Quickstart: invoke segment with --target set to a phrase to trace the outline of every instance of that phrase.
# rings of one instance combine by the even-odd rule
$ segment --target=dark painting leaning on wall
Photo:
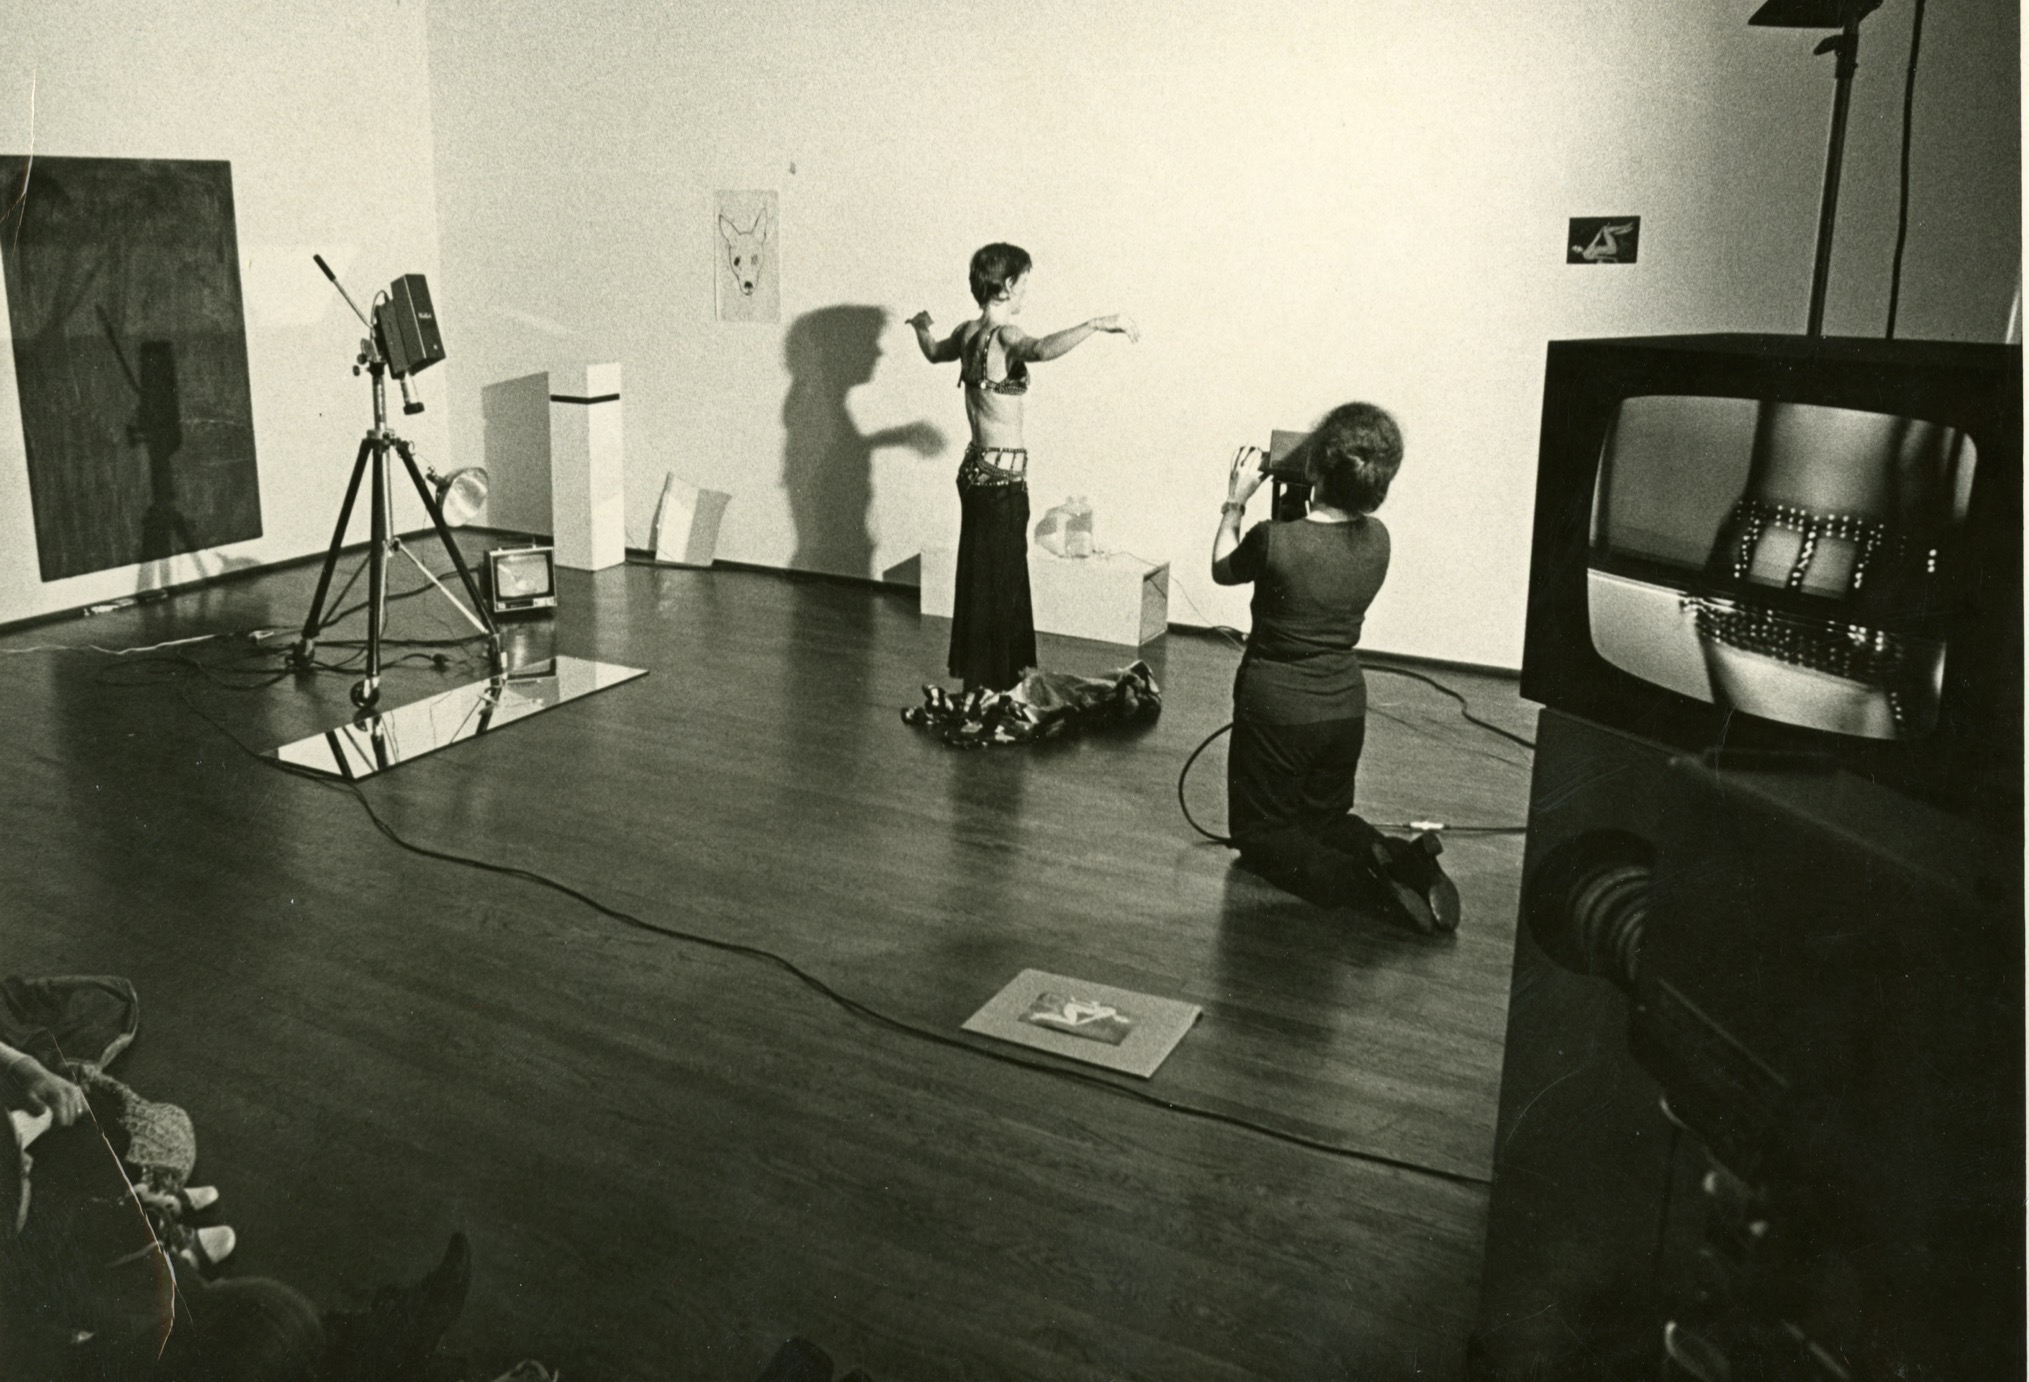
[[[46,582],[256,538],[262,531],[230,167],[225,161],[0,157],[0,245],[41,578]]]

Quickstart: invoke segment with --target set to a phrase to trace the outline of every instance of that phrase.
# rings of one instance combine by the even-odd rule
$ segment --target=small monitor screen
[[[1812,404],[1739,398],[1642,396],[1623,400],[1603,442],[1591,516],[1587,614],[1594,648],[1607,662],[1640,679],[1693,698],[1787,724],[1872,739],[1918,739],[1936,725],[1946,649],[1942,631],[1951,543],[1967,512],[1976,454],[1959,430],[1930,421]]]
[[[552,552],[546,548],[518,551],[502,551],[491,554],[496,601],[511,601],[543,598],[551,595],[553,587]]]

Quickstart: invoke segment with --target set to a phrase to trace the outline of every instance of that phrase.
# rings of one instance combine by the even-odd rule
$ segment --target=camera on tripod
[[[313,671],[334,570],[344,549],[352,512],[366,480],[371,528],[369,551],[362,568],[368,579],[365,673],[352,689],[352,701],[365,713],[379,700],[387,597],[386,568],[390,554],[402,553],[487,642],[495,673],[502,667],[501,639],[474,577],[451,534],[452,524],[467,519],[485,499],[485,472],[473,466],[444,477],[420,465],[409,442],[394,433],[388,425],[384,377],[392,373],[400,386],[407,415],[424,411],[410,391],[409,376],[446,357],[426,282],[420,273],[400,276],[373,303],[371,318],[361,310],[320,254],[312,259],[369,332],[353,369],[371,376],[372,423],[360,443],[332,539],[292,661],[300,674]],[[467,601],[462,602],[405,545],[395,528],[391,471],[394,457],[399,458],[459,579]]]
[[[391,375],[400,383],[406,415],[424,411],[424,405],[412,396],[407,381],[410,376],[444,359],[446,355],[425,278],[422,274],[405,274],[393,280],[385,296],[376,301],[373,308],[373,328],[375,343]]]

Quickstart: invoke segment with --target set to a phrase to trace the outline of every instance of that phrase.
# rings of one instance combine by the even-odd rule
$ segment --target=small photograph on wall
[[[717,316],[721,321],[774,323],[780,319],[778,194],[773,191],[719,191],[713,197],[713,246],[715,265]]]
[[[0,156],[0,244],[40,573],[44,582],[201,551],[261,536],[262,529],[230,166],[227,162]]]
[[[1629,215],[1612,217],[1570,217],[1567,238],[1567,264],[1632,264],[1637,262],[1640,228],[1640,216]]]

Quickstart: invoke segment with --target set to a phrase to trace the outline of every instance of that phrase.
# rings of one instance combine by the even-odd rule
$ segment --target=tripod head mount
[[[364,368],[375,375],[377,420],[382,411],[379,396],[383,371],[394,376],[400,387],[407,416],[424,411],[424,404],[413,395],[407,377],[446,357],[423,274],[404,274],[374,299],[371,315],[361,309],[320,254],[312,254],[315,263],[367,329],[352,369],[356,376]]]

